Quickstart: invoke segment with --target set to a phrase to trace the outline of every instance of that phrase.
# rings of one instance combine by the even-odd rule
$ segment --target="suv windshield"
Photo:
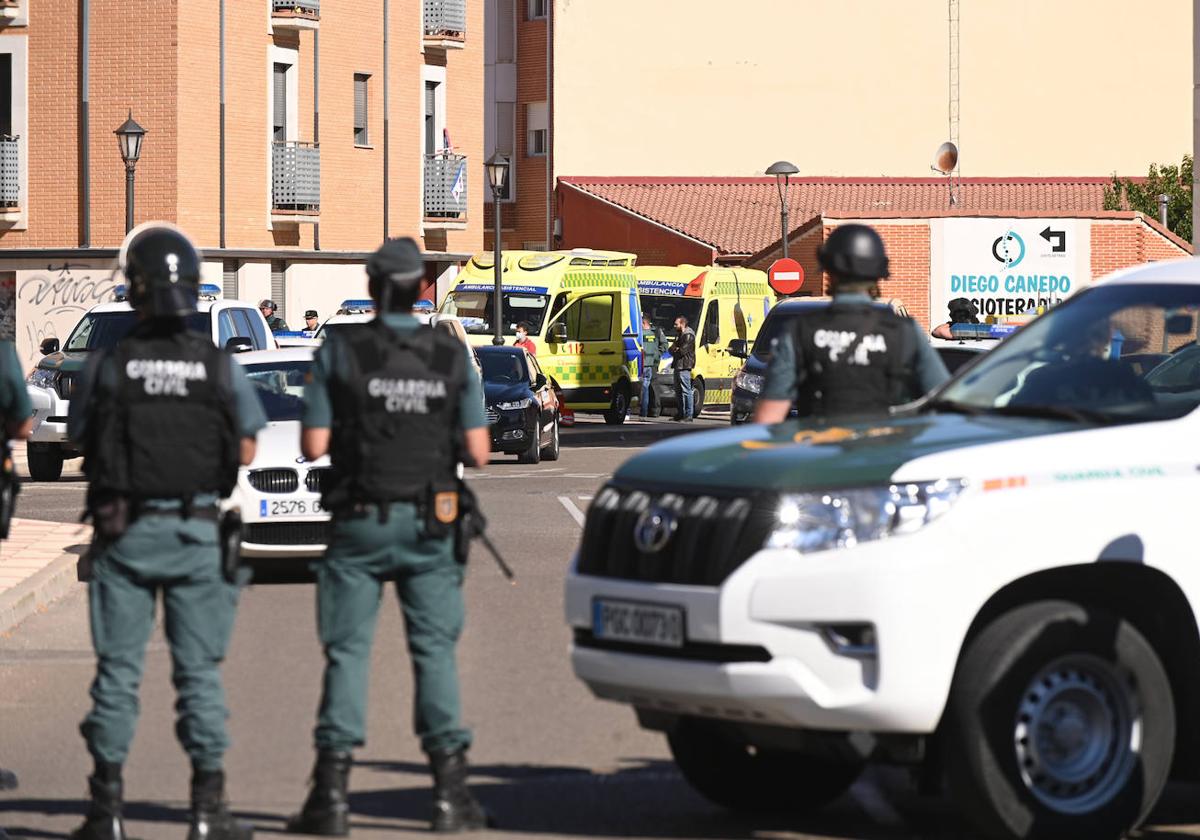
[[[488,334],[493,331],[492,324],[494,292],[478,291],[456,291],[449,294],[441,309],[442,314],[457,316],[468,333],[477,334]],[[550,299],[548,295],[529,292],[513,292],[503,291],[501,296],[503,333],[514,336],[517,323],[528,322],[530,336],[540,335]]]
[[[679,296],[647,295],[638,295],[642,312],[649,315],[652,325],[662,329],[665,336],[676,338],[675,319],[680,316],[686,317],[689,326],[699,334],[699,322],[703,301],[698,298],[687,298]]]
[[[1087,289],[1021,329],[988,353],[963,376],[954,379],[932,397],[932,407],[973,412],[1056,416],[1100,422],[1125,422],[1171,419],[1190,413],[1200,402],[1200,286],[1168,284],[1118,284]],[[1149,353],[1174,354],[1143,377],[1135,363]]]
[[[137,315],[132,311],[88,312],[74,328],[62,350],[66,352],[85,352],[100,349],[111,349],[134,328],[137,322]],[[196,312],[184,319],[189,330],[211,337],[211,323],[209,313]]]
[[[488,383],[495,383],[512,384],[530,381],[522,356],[514,353],[505,353],[485,352],[478,354],[481,362],[483,380]]]
[[[310,360],[266,364],[246,365],[242,368],[254,387],[269,421],[299,420],[302,414],[305,378],[311,368]]]

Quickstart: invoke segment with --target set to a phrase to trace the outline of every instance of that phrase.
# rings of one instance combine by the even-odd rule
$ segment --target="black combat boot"
[[[88,778],[91,802],[83,824],[70,835],[71,840],[127,840],[122,816],[123,788],[120,764],[100,762],[96,762],[94,774]]]
[[[287,828],[288,832],[322,836],[349,836],[348,778],[352,761],[351,753],[320,749],[311,778],[312,786],[300,813],[288,819]]]
[[[453,752],[430,752],[429,757],[434,779],[434,795],[432,825],[433,832],[450,833],[483,829],[492,826],[489,816],[467,787],[468,768],[464,749]]]
[[[205,771],[194,769],[191,784],[191,822],[187,840],[250,840],[253,836],[253,829],[249,825],[237,821],[229,811],[224,799],[225,777],[223,771]]]

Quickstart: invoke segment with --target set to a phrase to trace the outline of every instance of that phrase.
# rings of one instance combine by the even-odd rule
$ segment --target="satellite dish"
[[[957,147],[954,143],[947,141],[940,145],[935,154],[933,166],[931,168],[945,175],[952,173],[957,165],[959,152]]]

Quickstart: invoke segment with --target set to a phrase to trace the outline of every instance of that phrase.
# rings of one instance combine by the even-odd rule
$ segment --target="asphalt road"
[[[475,789],[501,825],[488,836],[696,838],[972,838],[945,799],[918,796],[904,770],[872,770],[824,814],[808,819],[753,819],[726,814],[691,792],[673,767],[662,736],[638,730],[631,710],[595,700],[571,675],[560,602],[565,565],[579,537],[579,517],[602,482],[634,449],[571,447],[557,463],[526,468],[505,457],[471,476],[493,525],[492,536],[519,574],[516,587],[505,582],[483,552],[475,550],[466,587],[469,619],[459,651],[466,719],[477,735],[471,756]],[[254,586],[245,591],[224,673],[232,716],[227,769],[233,806],[265,835],[281,833],[283,818],[302,801],[311,764],[310,738],[322,664],[315,634],[313,588],[307,585]],[[13,838],[64,838],[79,821],[90,763],[76,727],[88,705],[87,689],[93,670],[83,593],[79,590],[0,638],[0,764],[18,773],[21,788],[0,795],[0,824]],[[384,608],[377,633],[370,694],[369,743],[357,753],[352,778],[353,837],[388,838],[425,830],[429,783],[422,755],[410,731],[411,683],[398,608]],[[147,840],[184,836],[189,766],[175,740],[168,656],[160,630],[149,644],[139,729],[125,773],[130,834]],[[84,485],[71,479],[54,485],[27,485],[20,515],[59,520],[77,518]],[[1195,788],[1173,789],[1156,820],[1171,827],[1143,833],[1150,839],[1199,835],[1200,803]]]

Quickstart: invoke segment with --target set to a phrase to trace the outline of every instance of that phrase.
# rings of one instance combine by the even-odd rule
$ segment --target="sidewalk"
[[[9,538],[0,545],[0,633],[5,633],[18,623],[68,592],[76,584],[76,561],[91,539],[91,526],[72,523],[61,523],[17,518],[13,520]]]

